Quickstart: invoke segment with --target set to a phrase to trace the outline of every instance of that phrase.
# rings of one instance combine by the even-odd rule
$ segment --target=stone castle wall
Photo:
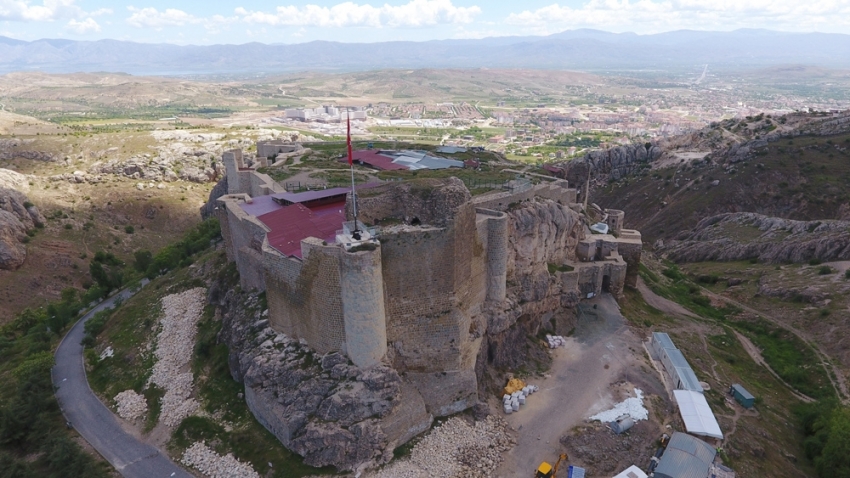
[[[226,150],[222,155],[222,161],[225,166],[226,174],[228,181],[228,194],[237,194],[244,193],[241,183],[242,177],[239,173],[240,168],[244,167],[243,158],[241,149]]]
[[[483,217],[486,227],[486,233],[479,232],[479,237],[487,238],[485,243],[487,270],[487,290],[486,297],[488,301],[501,302],[505,300],[506,294],[506,283],[508,252],[508,219],[506,214],[500,212],[477,208],[476,213]]]
[[[382,235],[383,265],[383,276],[386,290],[387,338],[393,349],[393,362],[396,369],[427,372],[460,369],[461,345],[469,326],[467,317],[457,310],[454,287],[457,273],[454,253],[455,238],[453,229],[423,228],[416,230]]]
[[[513,205],[527,201],[536,197],[546,199],[550,199],[562,205],[568,205],[576,202],[577,194],[577,190],[569,188],[569,183],[564,180],[559,180],[552,182],[544,182],[527,189],[520,189],[513,191],[507,191],[499,193],[492,193],[474,197],[472,200],[476,207],[500,211],[506,211]]]
[[[225,243],[225,249],[229,260],[235,261],[240,275],[240,286],[245,290],[265,291],[265,282],[262,272],[263,268],[262,245],[268,229],[253,216],[244,212],[238,204],[244,200],[244,195],[227,195],[218,199],[219,208],[217,215],[221,222],[222,233]]]
[[[345,326],[343,316],[343,307],[340,266],[340,248],[333,245],[323,245],[321,241],[308,239],[302,242],[303,261],[296,258],[285,257],[265,242],[263,246],[265,279],[270,322],[275,329],[291,337],[306,340],[312,348],[320,353],[335,351],[345,351]]]

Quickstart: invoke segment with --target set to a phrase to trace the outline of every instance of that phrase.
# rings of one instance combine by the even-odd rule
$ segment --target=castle
[[[403,181],[359,186],[357,192],[358,224],[352,223],[352,196],[346,187],[290,194],[257,169],[265,159],[248,168],[239,149],[222,155],[227,171],[228,191],[216,203],[228,259],[237,263],[242,289],[266,292],[271,327],[305,343],[319,353],[341,352],[363,370],[383,362],[397,370],[420,397],[428,416],[444,416],[461,411],[479,402],[476,363],[482,360],[482,341],[511,327],[521,314],[548,314],[605,291],[621,298],[624,286],[635,285],[641,250],[641,233],[623,228],[623,211],[607,210],[601,215],[609,233],[593,234],[575,190],[565,180],[550,179],[535,185],[527,180],[514,180],[503,190],[473,197],[459,179]],[[370,239],[348,244],[353,229],[362,230]],[[274,433],[274,416],[257,416]],[[249,403],[255,414],[263,415],[264,406]]]

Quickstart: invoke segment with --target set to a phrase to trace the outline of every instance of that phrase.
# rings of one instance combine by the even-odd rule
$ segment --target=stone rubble
[[[180,372],[190,364],[197,331],[197,323],[201,316],[205,303],[205,288],[195,288],[182,293],[168,295],[162,299],[163,315],[160,321],[162,329],[158,335],[155,353],[156,361],[148,385],[153,384],[163,389],[165,393],[161,401],[162,405],[160,420],[168,426],[176,426],[199,406],[197,401],[192,398],[193,376],[192,372]]]
[[[223,457],[210,448],[203,442],[197,442],[185,450],[181,462],[185,465],[196,469],[206,476],[213,478],[260,478],[260,476],[252,467],[249,463],[244,463],[235,458],[231,452]]]
[[[490,415],[486,419],[471,424],[462,417],[453,417],[440,426],[436,427],[414,446],[409,457],[395,462],[369,476],[373,478],[420,478],[491,477],[502,461],[502,453],[515,446],[515,440],[508,432],[508,425],[503,419]]]
[[[132,390],[128,390],[121,392],[114,397],[116,403],[118,415],[123,419],[131,421],[143,416],[147,413],[147,403],[144,397]]]

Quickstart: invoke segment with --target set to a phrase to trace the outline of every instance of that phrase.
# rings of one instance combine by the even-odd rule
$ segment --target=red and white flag
[[[347,119],[347,145],[348,161],[349,165],[353,165],[353,156],[351,139],[350,116],[350,112],[346,111]]]

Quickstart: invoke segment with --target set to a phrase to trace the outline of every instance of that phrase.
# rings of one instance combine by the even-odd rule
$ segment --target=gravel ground
[[[440,426],[436,427],[413,447],[410,456],[394,462],[373,474],[371,478],[421,478],[490,477],[501,462],[501,454],[515,444],[513,437],[507,432],[508,424],[501,417],[490,416],[471,425],[465,418],[453,417]]]
[[[587,468],[588,476],[611,476],[634,464],[645,471],[653,455],[662,433],[661,426],[647,421],[640,421],[631,430],[621,435],[614,434],[605,424],[597,423],[577,427],[560,439],[561,444],[566,448],[573,463]]]
[[[144,397],[132,390],[128,390],[121,392],[114,397],[117,407],[117,413],[123,419],[131,421],[143,416],[147,413],[147,403]]]
[[[181,461],[184,465],[195,468],[205,475],[212,478],[260,478],[260,475],[249,464],[241,462],[229,453],[224,456],[218,454],[202,442],[196,442],[185,451]]]
[[[166,391],[162,401],[160,420],[168,426],[176,426],[199,406],[191,396],[193,384],[193,376],[191,372],[180,372],[190,364],[197,328],[197,323],[202,314],[205,302],[205,288],[195,288],[182,293],[169,295],[162,299],[163,315],[160,321],[162,329],[157,337],[156,360],[149,383],[156,385]]]

